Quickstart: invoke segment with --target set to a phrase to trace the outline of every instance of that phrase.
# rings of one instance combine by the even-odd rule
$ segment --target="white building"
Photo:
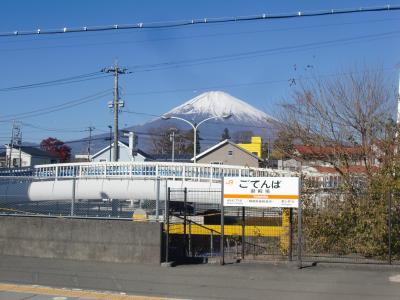
[[[6,167],[10,166],[13,167],[25,167],[37,165],[42,164],[50,164],[59,162],[59,158],[51,153],[42,150],[36,147],[28,146],[16,146],[12,148],[10,145],[5,145],[6,149]]]
[[[123,142],[119,141],[118,146],[119,144],[118,151],[118,161],[125,162],[135,161],[136,162],[142,162],[151,158],[149,155],[140,150],[135,150],[127,144]],[[109,162],[113,160],[114,144],[113,142],[110,149],[110,145],[107,146],[91,156],[91,162]]]

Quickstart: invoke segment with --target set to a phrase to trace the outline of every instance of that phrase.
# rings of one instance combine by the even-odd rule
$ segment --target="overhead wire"
[[[0,92],[5,92],[22,90],[42,87],[46,87],[74,83],[92,80],[107,77],[113,76],[112,75],[101,73],[100,71],[98,72],[94,72],[80,75],[53,80],[40,82],[20,85],[8,87],[0,88]]]
[[[60,104],[39,109],[27,112],[9,115],[1,116],[5,119],[0,119],[0,122],[9,122],[17,119],[19,120],[32,117],[39,116],[59,111],[63,110],[80,105],[100,99],[105,97],[105,96],[110,94],[111,89],[107,89],[100,92],[83,97]]]
[[[206,18],[178,21],[171,21],[151,22],[147,23],[141,22],[134,24],[119,24],[100,26],[66,27],[59,29],[40,29],[24,31],[15,30],[11,32],[4,32],[0,33],[0,38],[3,37],[37,35],[48,35],[90,32],[112,31],[125,30],[137,30],[150,29],[186,27],[203,24],[204,25],[212,24],[233,23],[256,21],[264,21],[278,19],[306,18],[332,15],[362,13],[372,12],[393,11],[400,10],[400,5],[385,5],[386,6],[352,8],[348,9],[334,9],[314,11],[299,11],[291,13],[277,13],[279,14],[264,13],[257,15],[230,17]]]

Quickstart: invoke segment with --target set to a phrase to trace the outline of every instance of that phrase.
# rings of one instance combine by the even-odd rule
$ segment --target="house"
[[[10,166],[11,167],[25,167],[43,164],[50,164],[57,163],[60,161],[59,157],[53,154],[35,147],[31,146],[16,146],[12,147],[9,144],[5,145],[6,149],[6,167]]]
[[[6,167],[6,151],[2,151],[4,152],[0,152],[0,168],[5,167]]]
[[[259,136],[252,136],[251,138],[251,142],[249,143],[242,143],[236,144],[239,146],[252,153],[256,155],[261,159],[262,157],[262,138]]]
[[[131,162],[129,161],[142,162],[147,160],[151,160],[151,156],[140,150],[139,149],[135,150],[126,143],[119,140],[118,145],[119,145],[118,150],[118,161],[123,162]],[[114,143],[111,144],[91,156],[90,159],[93,162],[108,162],[113,161]],[[83,157],[87,157],[87,155],[76,155],[74,159],[79,159]]]
[[[259,167],[263,160],[255,154],[228,140],[224,140],[196,156],[197,163],[216,164],[244,166],[249,167]]]

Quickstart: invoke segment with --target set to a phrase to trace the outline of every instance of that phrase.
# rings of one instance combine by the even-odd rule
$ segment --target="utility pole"
[[[175,154],[175,130],[172,130],[171,134],[170,135],[170,140],[172,143],[172,155],[171,162],[174,162]]]
[[[14,121],[13,122],[11,135],[10,150],[8,161],[8,167],[11,168],[12,164],[12,160],[14,146],[17,145],[19,146],[19,162],[18,166],[21,167],[22,163],[21,162],[21,155],[22,137],[21,126]]]
[[[119,130],[118,126],[119,120],[119,109],[120,107],[124,107],[124,102],[119,100],[119,91],[118,80],[119,74],[125,74],[129,73],[126,68],[122,68],[118,67],[118,63],[116,61],[114,65],[114,66],[110,68],[105,68],[101,70],[102,72],[107,73],[112,73],[114,76],[114,97],[113,101],[108,103],[108,107],[113,109],[114,113],[114,146],[113,161],[117,162],[118,160],[118,156],[119,150],[118,152]]]
[[[95,127],[89,126],[88,129],[89,133],[88,148],[88,161],[91,161],[91,156],[90,158],[91,152],[91,145],[92,135],[92,131],[95,130]]]

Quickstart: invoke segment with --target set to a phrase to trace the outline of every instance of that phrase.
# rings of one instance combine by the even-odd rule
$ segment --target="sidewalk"
[[[288,299],[304,300],[319,299],[400,299],[400,282],[392,282],[388,279],[400,275],[400,268],[385,266],[336,265],[309,267],[299,270],[294,266],[282,264],[277,265],[271,264],[241,263],[222,266],[216,265],[189,265],[173,267],[162,267],[158,266],[88,262],[4,256],[0,260],[0,282],[5,283],[27,284],[63,288],[77,288],[85,290],[113,291],[119,293],[160,297],[188,299]],[[0,291],[0,300],[3,295]]]

